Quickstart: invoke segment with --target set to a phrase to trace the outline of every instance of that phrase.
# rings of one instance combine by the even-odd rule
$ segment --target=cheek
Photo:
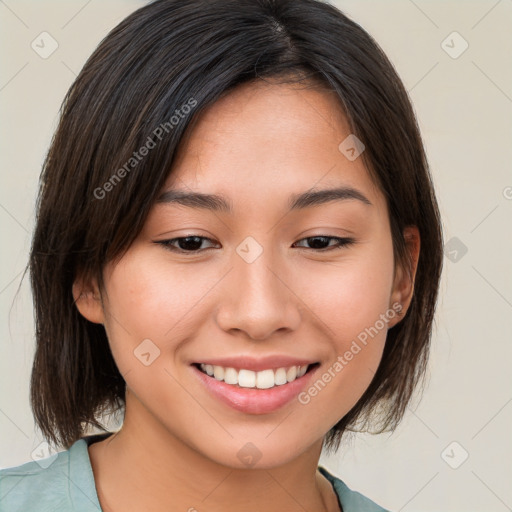
[[[108,292],[109,298],[109,310],[117,320],[125,326],[127,331],[146,336],[152,335],[157,338],[161,338],[172,329],[190,310],[198,302],[210,283],[198,278],[197,273],[184,272],[178,265],[169,264],[163,257],[155,258],[153,252],[148,255],[144,255],[141,250],[140,256],[135,252],[117,265],[110,276]]]
[[[340,350],[344,349],[347,342],[355,338],[366,329],[374,325],[391,306],[390,301],[393,279],[393,256],[391,242],[386,247],[386,239],[380,244],[370,244],[336,262],[322,263],[315,263],[316,266],[303,273],[304,277],[300,280],[304,301],[322,321],[329,337],[336,340]]]
[[[106,305],[108,319],[105,324],[112,352],[118,367],[123,374],[133,368],[140,369],[140,354],[150,353],[150,358],[157,356],[151,364],[152,369],[178,357],[180,347],[197,334],[199,327],[208,317],[205,305],[214,285],[219,282],[219,271],[215,266],[199,271],[195,265],[180,265],[168,261],[164,253],[135,247],[123,258],[109,274],[107,290],[109,299]]]
[[[304,293],[309,295],[306,301],[319,319],[326,336],[331,342],[331,356],[324,369],[318,377],[319,381],[315,388],[314,393],[326,386],[325,400],[337,404],[338,410],[336,417],[341,417],[354,405],[369,385],[379,365],[387,336],[387,320],[394,318],[395,312],[389,304],[393,280],[393,255],[391,241],[383,238],[380,244],[368,244],[365,250],[358,251],[357,256],[345,258],[341,263],[323,266],[314,275],[314,280],[311,273],[307,281],[302,281]],[[313,280],[315,286],[310,286]]]
[[[108,284],[108,302],[106,306],[108,320],[106,323],[109,340],[113,354],[119,367],[129,368],[133,361],[134,355],[143,341],[150,349],[154,344],[153,352],[157,353],[168,349],[164,341],[172,338],[179,329],[181,318],[185,317],[193,302],[198,300],[197,293],[192,286],[185,286],[179,273],[170,269],[147,257],[141,257],[132,252],[130,257],[126,256],[110,274]]]

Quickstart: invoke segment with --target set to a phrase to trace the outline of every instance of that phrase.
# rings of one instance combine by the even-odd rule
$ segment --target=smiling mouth
[[[282,386],[295,381],[319,366],[319,362],[309,365],[284,367],[259,371],[255,371],[244,369],[229,368],[207,364],[197,363],[193,364],[197,369],[209,377],[233,386],[239,388],[270,389],[278,386]]]

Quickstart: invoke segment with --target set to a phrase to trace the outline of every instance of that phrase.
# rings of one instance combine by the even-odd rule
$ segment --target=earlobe
[[[401,264],[397,266],[389,308],[397,309],[397,303],[401,306],[400,313],[388,323],[388,329],[397,324],[405,315],[411,303],[414,293],[414,283],[419,259],[420,249],[420,236],[418,226],[408,226],[404,229],[403,234],[406,245],[406,249],[410,259],[410,273]]]
[[[77,278],[74,282],[72,288],[72,292],[75,304],[82,316],[93,323],[104,324],[104,312],[98,285],[95,279],[91,280],[91,282],[84,282],[81,278]]]

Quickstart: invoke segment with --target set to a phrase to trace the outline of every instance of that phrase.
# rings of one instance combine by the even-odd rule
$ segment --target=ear
[[[404,229],[403,234],[406,245],[406,249],[410,257],[411,264],[410,273],[402,265],[398,264],[396,269],[392,293],[390,299],[389,307],[396,311],[396,303],[400,304],[402,308],[400,314],[389,320],[388,325],[388,329],[399,323],[406,313],[412,300],[414,292],[414,282],[416,274],[420,251],[420,236],[418,226],[408,226]]]
[[[104,315],[103,306],[99,289],[96,278],[85,280],[79,275],[75,280],[72,287],[72,292],[76,306],[83,317],[94,323],[104,324]]]

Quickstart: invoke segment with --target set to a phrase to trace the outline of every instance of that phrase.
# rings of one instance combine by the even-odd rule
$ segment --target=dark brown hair
[[[389,330],[381,363],[367,390],[350,412],[329,431],[324,441],[328,449],[337,449],[343,433],[377,418],[379,431],[395,428],[425,372],[442,265],[442,236],[440,218],[419,130],[407,92],[388,58],[368,33],[333,6],[318,0],[157,0],[133,12],[107,35],[86,63],[64,99],[59,123],[41,173],[36,222],[29,263],[36,318],[36,351],[32,370],[30,400],[36,422],[48,442],[68,448],[91,426],[104,430],[99,420],[103,412],[123,410],[126,386],[112,356],[104,327],[86,320],[75,306],[71,288],[78,272],[87,277],[96,277],[103,288],[102,271],[106,263],[121,258],[137,236],[171,168],[181,140],[194,125],[202,111],[242,83],[260,79],[282,79],[285,83],[302,80],[321,85],[337,94],[353,132],[367,147],[361,157],[387,200],[396,261],[411,269],[402,232],[405,226],[416,225],[420,231],[421,247],[412,302],[403,320]],[[149,145],[154,144],[142,159],[134,159],[134,152]]]

